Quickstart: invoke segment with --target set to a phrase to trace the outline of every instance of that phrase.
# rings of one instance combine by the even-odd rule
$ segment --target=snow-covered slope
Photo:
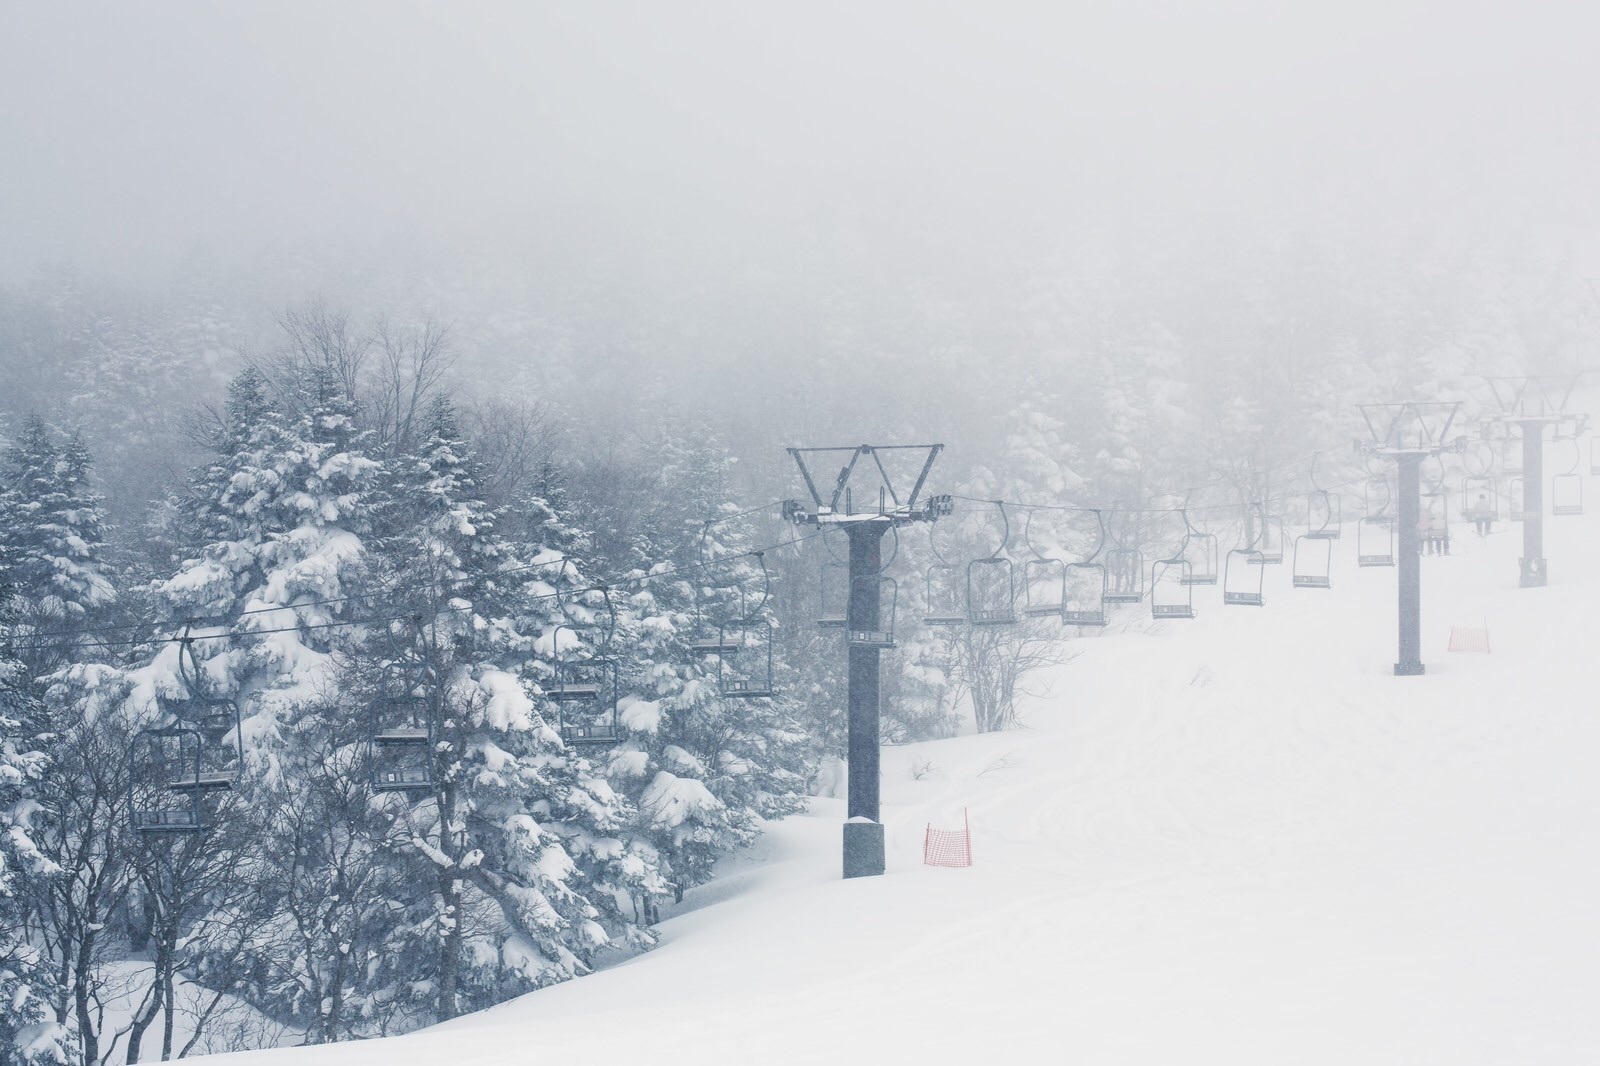
[[[1600,879],[1595,636],[1600,620],[1600,517],[1549,521],[1550,589],[1516,590],[1517,526],[1481,541],[1458,535],[1456,556],[1424,559],[1425,678],[1393,678],[1395,570],[1356,570],[1352,527],[1336,546],[1333,590],[1291,590],[1286,566],[1272,569],[1265,609],[1221,606],[1219,589],[1197,589],[1199,620],[1146,622],[1075,644],[1081,652],[1028,707],[1027,730],[890,749],[883,760],[890,874],[846,883],[838,878],[841,803],[819,799],[810,814],[775,826],[760,845],[664,924],[662,948],[627,964],[405,1039],[229,1058],[255,1066],[468,1065],[617,1058],[650,1063],[997,1062],[1300,1064],[1587,1062],[1600,1045]],[[969,808],[977,865],[964,871],[920,865],[924,824],[956,826]],[[1449,627],[1488,621],[1491,655],[1447,654]]]

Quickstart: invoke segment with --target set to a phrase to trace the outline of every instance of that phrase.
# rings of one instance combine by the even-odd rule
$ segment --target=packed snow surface
[[[1522,1064],[1583,1062],[1600,1046],[1600,869],[1594,633],[1600,621],[1600,555],[1591,518],[1547,519],[1551,588],[1517,590],[1520,526],[1479,539],[1458,529],[1454,556],[1423,559],[1425,677],[1395,678],[1395,569],[1356,569],[1354,525],[1336,545],[1332,590],[1291,589],[1287,564],[1269,569],[1266,607],[1222,607],[1220,588],[1196,588],[1197,620],[1148,621],[1148,606],[1120,608],[1112,631],[1074,642],[1077,658],[1034,687],[1023,730],[886,749],[883,768],[889,871],[883,878],[840,880],[841,800],[816,799],[809,814],[784,822],[664,921],[662,947],[628,963],[411,1037],[335,1047],[255,1053],[225,1060],[253,1066],[426,1066],[632,1058],[655,1063],[913,1063]],[[970,810],[975,866],[940,870],[920,864],[924,826],[957,828]],[[1447,654],[1450,627],[1488,625],[1491,654]]]

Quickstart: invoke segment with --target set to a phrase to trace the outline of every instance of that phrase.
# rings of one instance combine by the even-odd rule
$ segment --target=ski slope
[[[1600,517],[1547,519],[1551,588],[1516,589],[1520,526],[1480,541],[1458,525],[1454,557],[1423,559],[1425,677],[1395,678],[1395,569],[1356,569],[1353,524],[1336,544],[1332,590],[1292,590],[1287,565],[1270,569],[1265,608],[1222,607],[1220,588],[1196,588],[1197,620],[1149,622],[1147,608],[1119,608],[1124,625],[1084,641],[1027,706],[1026,730],[886,749],[883,776],[890,874],[846,883],[838,877],[841,801],[815,800],[809,815],[786,821],[663,924],[661,948],[624,965],[407,1038],[207,1060],[262,1066],[448,1066],[609,1058],[655,1063],[930,1063],[1515,1064],[1588,1062],[1600,1046],[1600,875],[1594,637],[1600,605]],[[970,809],[976,866],[962,871],[920,865],[924,824],[959,826],[962,807]],[[1447,654],[1451,624],[1490,626],[1491,655]]]

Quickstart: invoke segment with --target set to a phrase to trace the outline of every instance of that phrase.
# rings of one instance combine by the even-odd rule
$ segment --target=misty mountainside
[[[789,10],[720,1],[291,4],[11,0],[0,6],[0,849],[0,1066],[102,1066],[254,1051],[332,1059],[623,1053],[675,1060],[926,1057],[1172,1061],[1197,1046],[1219,1061],[1534,1061],[1587,1045],[1583,831],[1581,598],[1588,586],[1600,306],[1593,11],[1411,2],[1304,8],[1244,0],[1119,5],[822,0]],[[890,875],[840,882],[840,823],[869,818],[844,800],[881,747]],[[1426,676],[1393,679],[1394,577],[1423,554]],[[919,842],[971,816],[974,866],[923,870]],[[1452,627],[1493,646],[1491,655],[1440,650]],[[852,528],[887,531],[852,571]]]

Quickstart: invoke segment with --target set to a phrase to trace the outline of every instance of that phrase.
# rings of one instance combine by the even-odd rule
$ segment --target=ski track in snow
[[[1029,703],[1023,730],[884,750],[889,876],[846,882],[838,879],[841,801],[814,800],[811,812],[780,824],[666,920],[660,949],[611,969],[406,1038],[226,1058],[259,1066],[480,1064],[584,1057],[623,1040],[652,1063],[991,1062],[1294,1064],[1577,1063],[1600,1053],[1600,918],[1592,754],[1599,739],[1588,655],[1600,561],[1582,554],[1600,518],[1546,520],[1552,588],[1516,590],[1520,526],[1482,540],[1460,534],[1453,557],[1423,559],[1425,678],[1393,678],[1396,570],[1356,568],[1353,523],[1336,544],[1332,590],[1292,590],[1288,565],[1270,568],[1266,608],[1223,608],[1219,588],[1196,587],[1197,621],[1137,622],[1077,646],[1083,653],[1049,680],[1052,696]],[[976,866],[963,871],[921,866],[923,825],[957,827],[970,810]],[[1492,655],[1447,654],[1449,628],[1489,622]]]

